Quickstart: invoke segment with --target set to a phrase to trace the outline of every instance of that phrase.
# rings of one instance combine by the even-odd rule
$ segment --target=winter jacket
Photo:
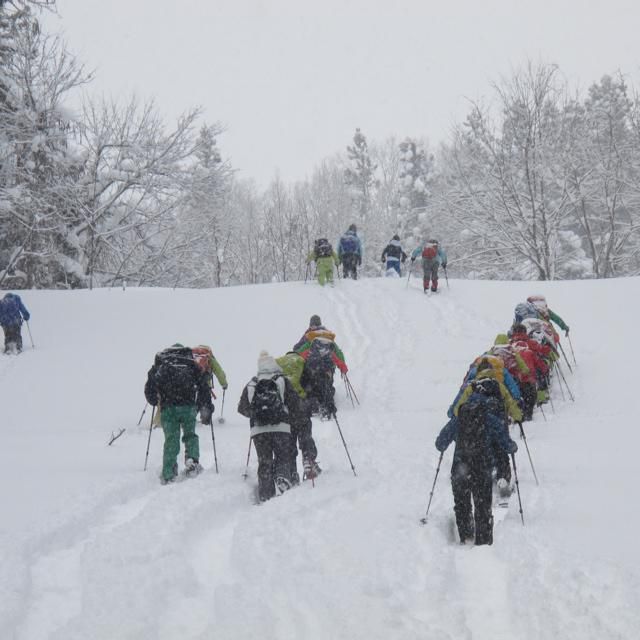
[[[291,433],[290,419],[272,425],[255,425],[251,405],[254,396],[256,385],[259,380],[274,378],[281,398],[287,413],[293,416],[300,412],[299,397],[290,381],[283,375],[283,371],[273,357],[261,359],[256,377],[252,378],[243,390],[238,407],[238,413],[250,419],[250,437],[265,433],[280,432]]]
[[[322,337],[315,337],[311,340],[306,342],[297,349],[295,351],[306,361],[310,354],[312,346],[314,340],[326,340],[331,342],[332,350],[331,358],[334,365],[344,374],[348,373],[348,368],[346,364],[345,358],[343,353],[336,343],[332,340]]]
[[[356,254],[360,260],[362,256],[362,247],[360,239],[358,236],[356,231],[348,230],[340,239],[338,245],[338,258],[341,262],[343,256],[349,254]]]
[[[469,396],[469,403],[479,402],[486,405],[487,409],[485,427],[486,440],[483,447],[483,457],[487,468],[494,466],[494,451],[499,448],[510,454],[517,452],[517,444],[510,438],[502,420],[491,411],[487,396],[475,392]],[[454,416],[443,428],[436,439],[435,445],[439,452],[444,452],[453,440],[457,441],[459,418]],[[461,462],[465,454],[459,450],[456,442],[453,459],[454,466]]]
[[[298,354],[293,352],[290,352],[279,358],[276,358],[276,362],[292,385],[295,390],[301,398],[306,398],[306,393],[300,382],[304,368],[305,361],[303,357]]]
[[[333,270],[333,265],[339,265],[339,260],[338,256],[334,250],[331,256],[326,256],[318,257],[313,249],[308,255],[306,261],[307,265],[314,260],[319,269],[322,265],[328,267],[329,272]]]
[[[569,326],[565,323],[561,317],[549,309],[548,314],[548,318],[556,324],[562,331],[569,332]]]
[[[550,351],[550,347],[541,344],[534,340],[529,338],[525,332],[519,332],[512,335],[510,344],[521,356],[525,361],[532,372],[539,371],[543,376],[548,373],[549,368],[545,360],[549,355]]]
[[[154,363],[148,373],[144,391],[147,400],[153,407],[160,403],[165,408],[171,406],[196,406],[199,410],[205,407],[212,409],[211,392],[207,374],[202,371],[193,358],[192,350],[187,347],[173,347],[156,355]],[[172,358],[179,360],[179,367],[174,370],[170,369],[171,375],[168,379],[162,376],[161,368],[167,353],[170,353]]]
[[[478,380],[485,378],[495,379],[498,384],[505,412],[516,422],[522,421],[522,412],[515,399],[507,389],[505,385],[497,380],[497,375],[495,371],[491,369],[485,369],[476,374],[474,378]],[[460,408],[469,398],[473,392],[473,388],[469,381],[464,388],[462,393],[457,401],[454,405],[453,412],[454,416],[457,416]]]
[[[436,257],[438,264],[446,268],[447,264],[447,256],[445,251],[438,245]],[[426,242],[424,244],[418,247],[412,252],[411,257],[412,262],[417,258],[422,256],[422,253],[426,245],[432,243]]]
[[[0,301],[0,325],[4,327],[7,326],[22,325],[23,319],[28,322],[31,316],[22,302],[21,298],[17,294],[7,293]]]
[[[407,260],[407,255],[402,249],[400,241],[396,240],[391,240],[382,253],[381,260],[383,262],[397,262],[402,261],[403,263]]]
[[[313,327],[309,327],[305,332],[298,342],[293,346],[292,351],[298,351],[305,343],[310,342],[316,337],[325,337],[334,340],[335,338],[335,334],[327,329],[322,325]]]

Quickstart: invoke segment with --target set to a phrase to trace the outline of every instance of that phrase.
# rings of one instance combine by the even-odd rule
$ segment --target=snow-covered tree
[[[347,145],[347,165],[344,171],[345,183],[350,186],[353,210],[357,215],[361,223],[365,222],[370,211],[372,194],[372,190],[375,185],[375,176],[376,166],[371,159],[366,138],[359,128],[356,128],[352,145]]]

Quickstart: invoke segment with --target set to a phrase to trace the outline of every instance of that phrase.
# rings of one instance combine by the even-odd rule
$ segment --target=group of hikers
[[[21,353],[23,347],[23,343],[21,330],[23,322],[28,322],[30,318],[30,314],[23,303],[19,295],[9,292],[0,300],[0,321],[4,334],[4,353],[11,354]]]
[[[513,492],[512,471],[509,457],[517,451],[517,444],[509,437],[509,426],[511,422],[519,424],[521,434],[524,438],[522,422],[532,420],[534,408],[550,401],[550,380],[554,364],[559,372],[559,352],[564,353],[554,323],[569,337],[569,326],[547,306],[544,296],[534,295],[516,306],[512,325],[507,333],[498,335],[490,348],[472,361],[457,395],[447,413],[449,420],[437,437],[435,445],[442,455],[449,445],[455,441],[451,478],[456,523],[461,543],[493,544],[493,481],[499,497],[505,499]]]
[[[312,415],[318,415],[323,419],[336,418],[335,390],[333,380],[336,367],[345,377],[348,371],[343,353],[335,341],[335,334],[326,328],[318,315],[312,315],[308,327],[289,352],[277,358],[264,351],[259,354],[256,374],[243,388],[237,411],[250,420],[250,438],[258,458],[258,498],[261,503],[301,482],[297,467],[298,449],[302,455],[303,480],[313,480],[321,471],[317,461],[317,448],[312,435]],[[161,478],[163,484],[172,483],[178,476],[178,457],[180,450],[180,431],[182,427],[185,449],[184,474],[188,476],[196,475],[201,471],[198,436],[196,432],[196,417],[199,413],[202,424],[211,425],[213,409],[213,375],[226,392],[227,386],[226,375],[209,347],[204,345],[193,348],[176,344],[156,354],[154,364],[148,372],[144,396],[160,417],[160,421],[165,437]]]
[[[334,265],[337,269],[341,263],[343,267],[343,278],[357,279],[357,267],[362,264],[362,243],[357,234],[357,227],[352,223],[339,240],[337,254],[327,238],[319,238],[314,243],[314,247],[309,253],[306,260],[308,277],[308,266],[311,262],[315,262],[318,283],[323,286],[327,283],[334,284],[333,275]],[[434,293],[438,290],[438,276],[440,266],[446,271],[447,263],[447,254],[436,239],[428,239],[414,250],[411,254],[410,259],[412,267],[417,258],[421,258],[423,270],[423,293],[430,291]],[[408,257],[402,247],[399,235],[395,234],[382,252],[381,261],[385,266],[387,275],[402,276],[401,264],[405,263]]]

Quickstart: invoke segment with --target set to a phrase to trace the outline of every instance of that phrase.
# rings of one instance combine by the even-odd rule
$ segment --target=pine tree
[[[366,222],[371,206],[372,189],[375,185],[375,173],[376,167],[370,157],[366,138],[359,128],[356,128],[352,145],[347,146],[348,165],[344,173],[346,183],[351,189],[352,206],[362,223]]]

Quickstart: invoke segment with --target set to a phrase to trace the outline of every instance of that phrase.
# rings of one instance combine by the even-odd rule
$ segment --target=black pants
[[[523,419],[527,421],[532,419],[533,412],[537,399],[537,391],[535,383],[528,383],[520,382],[519,385],[524,402]]]
[[[493,540],[492,490],[491,470],[485,464],[469,464],[462,462],[457,462],[453,464],[451,480],[454,502],[454,509],[457,526],[461,542],[474,539],[475,530],[475,545],[492,544]]]
[[[21,332],[21,324],[2,325],[5,337],[5,353],[11,350],[11,345],[15,345],[15,349],[19,352],[21,352],[23,347]]]
[[[341,255],[341,259],[343,266],[343,276],[345,279],[349,277],[353,278],[355,281],[357,278],[357,267],[359,258],[357,254],[350,253]]]
[[[509,456],[502,448],[496,446],[493,451],[496,467],[497,480],[502,478],[510,482],[511,480],[511,468]],[[505,421],[502,428],[506,431],[508,437],[509,435],[509,430],[507,422]]]
[[[253,443],[258,457],[258,476],[260,501],[265,501],[275,496],[275,478],[282,477],[291,482],[290,463],[291,442],[292,438],[289,433],[277,432],[269,432],[252,436]]]
[[[305,398],[300,401],[301,411],[292,419],[291,432],[292,469],[296,471],[296,459],[299,446],[303,459],[315,460],[317,456],[317,449],[312,434],[312,423],[309,405]]]
[[[315,370],[312,375],[308,378],[305,388],[310,413],[320,413],[323,417],[330,418],[336,412],[336,408],[334,399],[335,393],[335,389],[333,385],[333,381],[334,369],[326,370]]]

